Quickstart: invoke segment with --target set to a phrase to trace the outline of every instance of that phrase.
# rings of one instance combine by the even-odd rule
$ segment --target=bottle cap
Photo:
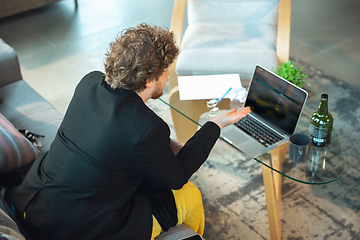
[[[322,94],[321,97],[321,99],[328,99],[328,94]]]

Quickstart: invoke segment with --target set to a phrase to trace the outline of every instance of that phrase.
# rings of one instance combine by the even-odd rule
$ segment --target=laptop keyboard
[[[237,122],[235,124],[236,126],[245,132],[260,143],[266,147],[267,147],[276,143],[284,139],[283,137],[260,122],[253,117],[249,115],[245,116],[247,117],[241,119]]]

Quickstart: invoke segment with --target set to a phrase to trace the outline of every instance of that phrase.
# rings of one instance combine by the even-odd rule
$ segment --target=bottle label
[[[310,136],[313,142],[314,143],[319,146],[327,145],[328,138],[328,134],[329,130],[328,128],[318,127],[311,125],[310,126]]]
[[[317,138],[322,139],[327,137],[328,133],[328,129],[326,128],[321,127],[317,127],[313,125],[311,125],[310,128],[310,135],[311,135]]]

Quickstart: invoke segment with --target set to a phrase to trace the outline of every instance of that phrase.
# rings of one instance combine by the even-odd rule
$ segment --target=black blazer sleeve
[[[169,147],[170,139],[169,137],[170,133],[168,126],[161,119],[152,125],[144,135],[135,149],[132,164],[133,170],[147,178],[161,185],[174,189],[180,189],[189,179],[196,170],[198,170],[201,165],[207,158],[220,133],[220,129],[215,123],[211,122],[206,123],[184,146],[176,156]]]

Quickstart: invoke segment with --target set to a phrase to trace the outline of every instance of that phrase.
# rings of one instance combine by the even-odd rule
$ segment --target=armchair
[[[208,74],[239,73],[243,86],[248,87],[255,65],[259,64],[269,69],[276,68],[281,62],[287,62],[289,58],[291,7],[291,0],[175,0],[171,21],[170,30],[175,33],[180,51],[178,58],[170,67],[171,74],[169,78],[168,88],[170,105],[197,122],[201,114],[207,111],[206,100],[194,100],[180,101],[177,75],[195,75]],[[197,131],[197,126],[175,110],[171,109],[171,113],[177,138],[180,141],[185,142]],[[184,18],[187,8],[188,25],[183,36]],[[219,107],[224,109],[229,108],[229,101],[222,101]]]

